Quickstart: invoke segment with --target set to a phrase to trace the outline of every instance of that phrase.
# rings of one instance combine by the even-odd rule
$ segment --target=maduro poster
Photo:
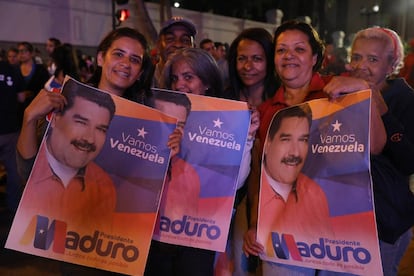
[[[14,220],[5,247],[35,255],[126,274],[139,275],[143,273],[156,218],[159,201],[171,152],[167,146],[168,137],[176,127],[177,120],[151,108],[131,102],[77,82],[68,78],[61,91],[68,101],[63,110],[54,114],[43,139]]]
[[[369,159],[370,91],[367,90],[345,96],[332,103],[326,99],[314,100],[300,105],[287,108],[276,113],[268,130],[263,152],[257,236],[258,240],[265,248],[263,259],[275,262],[325,270],[346,272],[361,275],[382,275],[382,269],[374,213]]]
[[[224,251],[228,234],[232,213],[238,175],[250,122],[250,114],[246,103],[204,96],[176,92],[165,90],[154,90],[154,106],[178,118],[178,125],[183,126],[183,135],[180,153],[171,160],[170,170],[167,177],[160,206],[159,216],[154,232],[154,239],[171,244],[175,244],[218,251]]]

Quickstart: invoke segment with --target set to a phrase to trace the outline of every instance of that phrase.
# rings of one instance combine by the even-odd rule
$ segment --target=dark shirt
[[[17,69],[6,62],[2,61],[0,64],[0,116],[1,120],[0,129],[0,135],[5,134],[17,132],[20,126],[18,119],[18,105],[17,94],[23,90],[23,84],[21,76]]]
[[[401,78],[386,81],[389,86],[383,93],[383,97],[388,107],[388,112],[383,117],[384,125],[387,132],[387,142],[383,152],[402,173],[409,175],[414,173],[414,99],[414,90]]]
[[[392,244],[404,233],[414,225],[414,196],[409,189],[409,175],[414,173],[414,125],[412,121],[414,117],[414,90],[401,78],[386,81],[388,85],[386,89],[382,91],[383,97],[388,107],[388,112],[382,116],[387,135],[387,141],[382,153],[378,155],[371,155],[371,170],[375,203],[375,209],[379,239]]]
[[[26,77],[24,79],[24,86],[23,90],[30,91],[32,92],[32,94],[26,101],[25,105],[27,106],[31,101],[39,92],[42,89],[49,78],[49,74],[45,67],[43,65],[39,64],[33,64],[34,68],[33,68],[31,73]]]

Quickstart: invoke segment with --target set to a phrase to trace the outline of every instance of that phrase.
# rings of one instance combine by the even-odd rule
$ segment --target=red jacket
[[[282,85],[277,91],[274,96],[263,103],[257,108],[260,114],[260,126],[258,132],[258,136],[263,146],[266,136],[268,128],[273,117],[275,113],[281,109],[288,107],[285,100],[284,93],[285,89]],[[322,77],[319,73],[314,73],[311,80],[310,85],[309,93],[305,99],[305,101],[322,98],[326,98],[327,96],[322,90],[332,77]]]

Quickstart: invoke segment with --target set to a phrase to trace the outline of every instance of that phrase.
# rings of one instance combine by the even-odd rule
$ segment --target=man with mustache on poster
[[[268,249],[273,248],[272,243],[271,232],[276,232],[280,234],[287,234],[304,236],[312,239],[326,236],[331,234],[331,228],[329,220],[329,209],[327,199],[323,190],[318,184],[301,172],[307,156],[309,133],[312,120],[311,109],[306,105],[295,106],[279,111],[275,116],[269,128],[264,148],[263,164],[261,177],[262,186],[260,194],[259,215],[259,227],[258,231],[269,237],[265,242],[269,244]],[[269,256],[275,256],[273,252],[267,252]]]
[[[36,215],[44,215],[50,218],[66,222],[69,228],[80,230],[101,230],[111,224],[111,217],[115,209],[116,197],[115,185],[109,175],[93,161],[99,154],[106,140],[106,133],[115,112],[115,103],[109,94],[82,85],[71,79],[66,82],[62,92],[66,100],[65,104],[52,118],[48,131],[40,148],[36,162],[27,185],[21,207],[25,212],[30,210]]]

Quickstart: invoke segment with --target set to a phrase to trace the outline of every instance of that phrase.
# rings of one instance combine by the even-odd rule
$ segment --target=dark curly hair
[[[324,43],[319,36],[318,32],[309,24],[301,21],[291,20],[292,21],[287,21],[281,24],[276,30],[274,34],[273,42],[275,46],[278,38],[282,33],[288,30],[296,30],[300,31],[306,35],[309,39],[309,43],[312,49],[312,53],[317,55],[317,61],[313,67],[313,72],[317,72],[321,67],[324,55],[325,46]]]

